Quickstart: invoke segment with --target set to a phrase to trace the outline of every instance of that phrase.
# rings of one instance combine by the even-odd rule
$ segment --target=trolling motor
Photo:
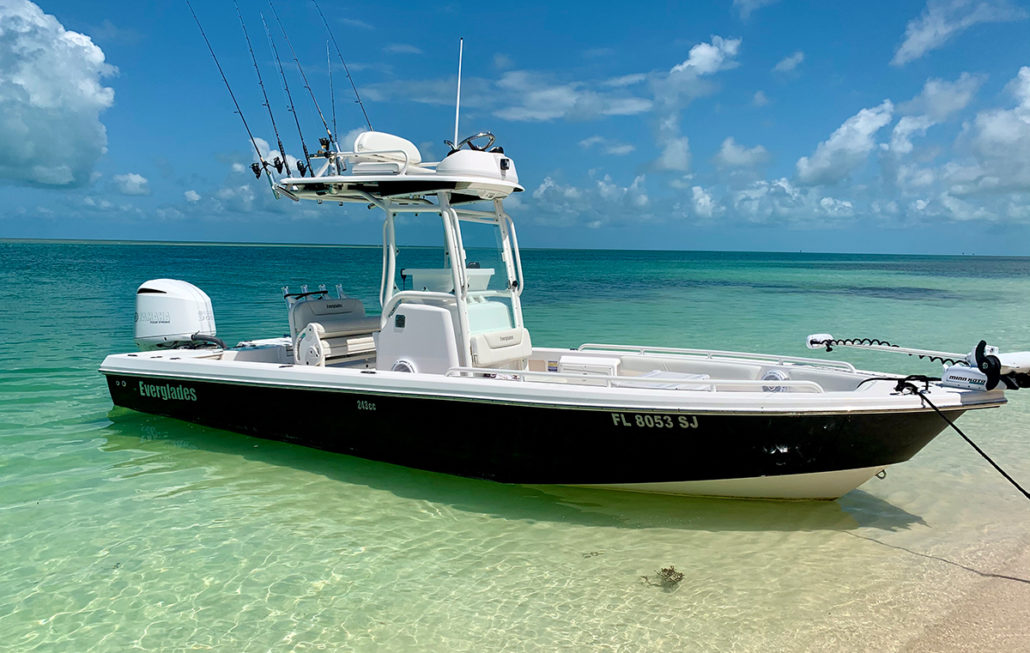
[[[824,349],[829,352],[835,347],[848,347],[905,354],[940,362],[946,366],[942,375],[942,386],[992,391],[1001,382],[1008,389],[1030,388],[1030,351],[1001,354],[998,347],[989,345],[982,339],[969,354],[947,352],[901,347],[880,339],[835,339],[831,334],[811,334],[806,339],[806,346],[810,349]]]

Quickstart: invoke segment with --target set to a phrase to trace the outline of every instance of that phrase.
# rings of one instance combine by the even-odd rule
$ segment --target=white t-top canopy
[[[279,180],[277,189],[296,199],[360,202],[385,198],[421,197],[442,192],[450,192],[453,201],[492,200],[505,198],[513,192],[522,191],[513,161],[498,147],[488,151],[473,148],[453,150],[441,162],[424,162],[418,148],[410,141],[388,133],[369,131],[357,136],[353,152],[318,153],[326,161],[313,177],[292,177]]]

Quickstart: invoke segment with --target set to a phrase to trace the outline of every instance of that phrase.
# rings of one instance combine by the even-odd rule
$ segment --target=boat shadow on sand
[[[276,441],[267,440],[114,407],[107,415],[113,422],[104,429],[104,451],[139,451],[172,455],[173,467],[197,464],[195,460],[174,462],[175,450],[195,450],[227,457],[225,465],[230,468],[238,458],[315,474],[340,482],[385,491],[406,499],[439,503],[465,512],[491,515],[506,519],[627,528],[663,528],[716,531],[782,531],[847,530],[866,527],[894,531],[925,524],[923,519],[865,491],[856,489],[837,501],[783,501],[667,496],[567,486],[514,485],[460,477],[398,466]]]

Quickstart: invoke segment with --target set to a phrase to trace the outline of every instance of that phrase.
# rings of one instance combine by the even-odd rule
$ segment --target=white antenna
[[[459,58],[456,105],[455,116],[454,141],[454,147],[457,147],[458,142],[459,114],[460,106],[461,84],[462,53],[463,49],[463,38],[459,38]]]

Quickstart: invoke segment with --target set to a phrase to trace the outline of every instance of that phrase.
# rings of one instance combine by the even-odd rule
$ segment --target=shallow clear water
[[[62,651],[146,649],[285,650],[894,650],[943,618],[965,591],[1030,547],[1026,502],[953,433],[943,433],[919,455],[835,502],[768,502],[672,498],[567,488],[502,485],[422,472],[276,443],[113,408],[97,366],[107,353],[131,350],[134,289],[145,279],[170,276],[204,287],[213,299],[220,334],[226,341],[280,335],[286,328],[280,285],[337,283],[375,307],[381,252],[373,248],[146,245],[0,242],[0,307],[4,313],[0,376],[0,649]],[[572,346],[590,341],[739,349],[809,356],[802,339],[812,332],[883,338],[912,346],[967,351],[982,337],[1009,350],[1030,350],[1030,259],[726,253],[531,250],[524,252],[526,318],[537,346]],[[1030,484],[1030,392],[1022,391],[1003,409],[967,414],[959,425],[1024,484]],[[836,355],[873,370],[937,372],[937,366],[893,355],[840,351]],[[685,576],[672,590],[643,581],[670,564]],[[432,252],[411,251],[411,260],[436,264]]]

